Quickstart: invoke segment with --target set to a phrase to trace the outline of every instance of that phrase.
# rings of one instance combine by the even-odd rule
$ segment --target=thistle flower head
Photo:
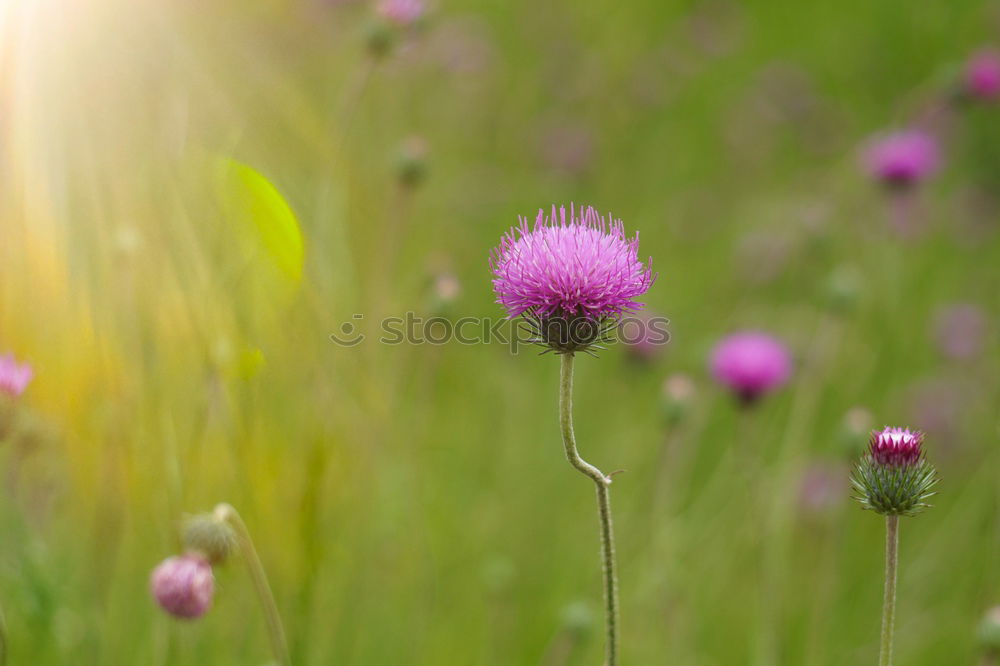
[[[5,394],[11,397],[16,397],[22,394],[33,377],[33,369],[28,363],[18,363],[12,354],[0,355],[0,394]]]
[[[734,334],[722,340],[711,353],[710,365],[713,376],[721,383],[730,388],[741,401],[747,404],[752,403],[763,394],[776,389],[788,381],[792,371],[792,362],[790,353],[783,343],[771,336],[764,333],[748,331]]]
[[[974,98],[986,101],[996,99],[1000,94],[1000,52],[993,50],[983,50],[973,56],[967,63],[964,75],[966,93]]]
[[[553,208],[548,217],[540,209],[533,228],[523,216],[518,226],[508,232],[491,255],[491,268],[494,275],[493,286],[499,303],[505,307],[510,318],[523,315],[534,323],[540,340],[560,352],[571,352],[586,348],[598,338],[607,322],[642,307],[635,299],[648,291],[656,276],[638,257],[638,234],[628,239],[621,220],[603,218],[594,208]]]
[[[864,508],[886,515],[915,515],[928,506],[924,501],[934,494],[933,489],[937,482],[936,469],[925,459],[922,447],[923,433],[901,428],[887,427],[880,431],[872,431],[867,451],[856,466],[852,479],[858,500]]]
[[[151,591],[156,601],[165,611],[179,618],[190,619],[200,617],[210,608],[214,593],[214,580],[211,567],[207,560],[200,555],[191,553],[179,556],[170,557],[157,566],[151,577]]]
[[[906,187],[914,185],[925,179],[935,171],[939,162],[939,152],[937,143],[933,136],[925,132],[917,130],[907,130],[892,133],[875,138],[868,146],[864,156],[864,162],[867,169],[872,176],[884,184],[894,187]]]

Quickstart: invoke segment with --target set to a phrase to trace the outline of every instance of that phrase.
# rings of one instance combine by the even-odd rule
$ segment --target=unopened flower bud
[[[414,187],[423,182],[427,175],[429,147],[427,141],[419,136],[411,136],[404,141],[399,150],[396,161],[396,171],[400,184],[406,187]]]
[[[186,554],[165,559],[153,572],[151,578],[151,591],[158,604],[166,611],[176,617],[187,619],[199,618],[210,608],[214,594],[214,581],[211,566],[204,558],[196,554]]]
[[[988,652],[994,654],[1000,654],[1000,606],[996,606],[989,610],[984,617],[980,624],[978,632],[978,639],[981,647]]]
[[[225,562],[236,548],[236,534],[232,527],[224,520],[213,514],[201,514],[188,519],[183,528],[182,540],[185,548],[190,551],[202,555],[210,564],[215,565]]]
[[[848,266],[842,266],[829,275],[824,286],[825,296],[828,306],[833,310],[839,312],[850,312],[856,307],[862,288],[862,278],[856,270]]]
[[[510,586],[516,577],[516,569],[514,563],[506,557],[497,555],[491,558],[483,564],[481,572],[483,582],[486,587],[491,593],[498,594],[507,590]]]
[[[384,21],[376,19],[371,21],[366,25],[364,35],[366,49],[373,58],[380,59],[387,55],[391,50],[395,43],[396,35],[391,26]]]
[[[841,427],[841,441],[845,454],[848,458],[853,459],[863,452],[869,438],[873,421],[873,417],[870,411],[864,407],[856,406],[848,410],[843,417]]]
[[[886,427],[883,431],[872,431],[868,449],[856,466],[852,481],[857,494],[856,498],[864,508],[886,515],[915,515],[928,506],[924,501],[934,494],[932,490],[937,482],[936,469],[926,461],[922,449],[923,433],[906,429]]]
[[[582,601],[579,601],[568,604],[562,611],[562,624],[565,631],[578,638],[583,638],[592,631],[596,623],[596,618],[594,610],[588,603]]]
[[[685,374],[678,373],[669,376],[664,381],[662,389],[662,396],[664,413],[668,423],[675,424],[682,420],[687,414],[694,399],[696,391],[695,383]]]
[[[446,313],[452,308],[461,294],[462,286],[457,276],[449,272],[443,272],[433,276],[430,286],[429,301],[430,309],[436,313]]]

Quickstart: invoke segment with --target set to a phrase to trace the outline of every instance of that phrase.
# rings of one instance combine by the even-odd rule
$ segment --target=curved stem
[[[893,515],[886,515],[886,565],[880,655],[879,666],[891,666],[893,653],[893,638],[895,614],[899,539],[898,532],[899,516]]]
[[[237,534],[237,539],[264,613],[273,655],[279,666],[290,666],[291,662],[281,618],[263,566],[246,525],[235,508],[228,504],[223,503],[216,506],[215,513],[218,518],[233,526]]]
[[[603,566],[605,611],[606,617],[606,655],[605,666],[618,666],[618,594],[612,519],[610,504],[609,487],[612,480],[597,468],[581,458],[577,449],[572,420],[573,353],[561,354],[560,398],[559,403],[561,432],[566,456],[571,465],[595,482],[598,502],[601,533],[601,549]]]

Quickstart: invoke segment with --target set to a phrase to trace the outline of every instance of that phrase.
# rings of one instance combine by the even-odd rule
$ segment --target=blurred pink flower
[[[377,6],[377,13],[387,20],[398,25],[403,26],[409,25],[420,19],[424,14],[426,10],[425,3],[421,0],[381,0]]]
[[[165,559],[153,572],[151,578],[151,591],[158,604],[167,612],[179,618],[190,619],[200,617],[210,608],[214,594],[214,580],[211,567],[207,560],[196,554],[186,554]]]
[[[640,313],[636,315],[624,318],[619,326],[618,338],[624,343],[631,357],[638,361],[646,362],[653,361],[665,350],[666,343],[669,342],[669,335],[666,329],[666,319],[661,316],[645,313]]]
[[[869,143],[864,153],[864,163],[869,173],[880,182],[891,186],[904,187],[914,185],[930,176],[938,167],[940,158],[938,145],[936,139],[928,133],[917,130],[907,130],[887,134],[876,137]]]
[[[7,354],[0,357],[0,393],[5,394],[12,397],[16,397],[22,394],[33,377],[33,369],[28,363],[18,363],[12,354]]]
[[[595,151],[592,133],[584,126],[565,119],[545,129],[541,139],[541,156],[546,165],[555,170],[564,172],[571,175],[578,175],[586,171],[593,161]]]
[[[844,465],[832,463],[814,463],[804,470],[800,481],[799,496],[800,505],[806,512],[814,514],[822,513],[841,505],[849,495],[848,472]]]
[[[934,333],[937,344],[944,355],[952,359],[967,360],[974,358],[982,352],[986,336],[987,316],[981,308],[973,304],[953,304],[939,309],[935,314]]]
[[[751,404],[762,395],[779,387],[787,382],[792,372],[792,359],[787,347],[780,341],[765,333],[748,331],[734,334],[721,341],[711,353],[710,365],[712,373],[716,380],[730,388],[744,404]]]
[[[968,62],[965,71],[965,87],[968,94],[975,98],[983,100],[993,100],[1000,96],[1000,52],[993,50],[983,50],[974,55]]]
[[[905,395],[907,416],[914,425],[937,441],[939,450],[945,450],[960,446],[963,442],[962,431],[966,413],[971,409],[976,408],[976,401],[981,398],[981,392],[971,385],[959,379],[938,377],[919,381],[908,388]]]

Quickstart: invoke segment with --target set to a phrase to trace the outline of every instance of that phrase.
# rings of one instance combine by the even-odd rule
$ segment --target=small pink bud
[[[382,17],[391,22],[401,26],[409,25],[417,21],[424,15],[426,8],[423,0],[383,0],[377,4],[377,11]]]
[[[151,578],[151,591],[158,604],[167,612],[179,618],[191,619],[200,617],[211,607],[214,591],[214,579],[211,567],[206,559],[193,553],[167,558],[153,571]]]
[[[18,363],[12,354],[0,355],[0,394],[5,394],[11,397],[16,397],[22,394],[30,382],[33,376],[32,367],[26,363]]]

